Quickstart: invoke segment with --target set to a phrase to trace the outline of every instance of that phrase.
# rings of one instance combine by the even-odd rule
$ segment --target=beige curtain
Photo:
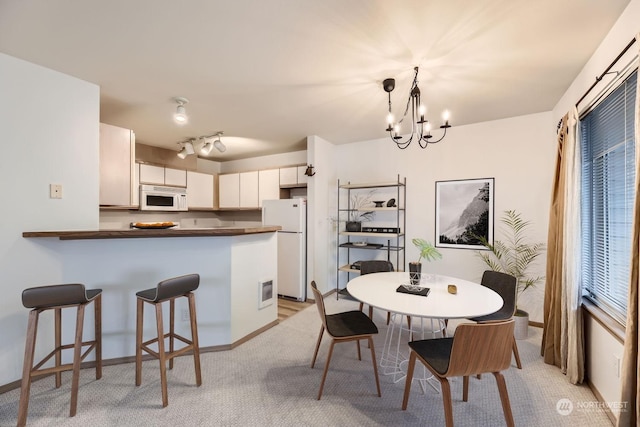
[[[635,122],[635,158],[636,162],[635,191],[636,196],[634,207],[630,272],[630,281],[629,285],[625,340],[622,367],[622,381],[621,402],[625,402],[626,406],[621,410],[618,420],[618,426],[635,426],[640,425],[640,421],[638,409],[640,392],[638,378],[639,367],[638,352],[638,300],[640,241],[640,131],[640,77],[637,88],[635,109],[636,113]],[[640,33],[636,37],[636,44],[640,44]]]
[[[583,333],[580,305],[580,282],[578,262],[574,254],[579,254],[579,146],[576,139],[577,119],[577,112],[574,108],[562,118],[557,137],[557,157],[549,220],[545,292],[544,301],[544,324],[541,350],[545,363],[556,365],[567,375],[570,382],[576,384],[584,380],[584,356]]]

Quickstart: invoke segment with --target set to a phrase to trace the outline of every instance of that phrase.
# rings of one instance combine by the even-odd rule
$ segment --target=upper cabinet
[[[262,207],[262,201],[267,200],[280,199],[279,174],[279,169],[270,169],[268,170],[262,170],[258,172],[259,176],[258,182],[259,188],[258,187],[259,193],[258,197],[259,201],[259,206]]]
[[[247,172],[222,174],[218,176],[219,208],[224,209],[257,209],[261,207],[263,200],[272,199],[278,199],[280,194],[279,185],[279,176],[278,169],[254,171]]]
[[[302,187],[306,187],[308,178],[305,174],[306,169],[306,165],[302,166],[295,166],[283,168],[279,168],[279,174],[280,186],[281,188]]]
[[[257,208],[259,205],[259,185],[258,181],[259,177],[258,171],[252,171],[250,172],[243,172],[239,174],[239,185],[240,195],[239,199],[240,201],[239,208]]]
[[[187,175],[186,170],[173,169],[169,168],[164,168],[165,174],[165,185],[185,187],[187,186]]]
[[[100,128],[100,187],[99,202],[101,206],[137,206],[137,188],[135,172],[135,134],[131,130],[101,123]]]
[[[227,174],[219,175],[218,179],[219,181],[219,208],[240,208],[240,179],[238,173]]]
[[[191,171],[187,171],[187,197],[189,209],[214,209],[214,179],[213,175]]]
[[[187,186],[187,174],[185,170],[182,170],[167,168],[160,166],[156,166],[145,164],[140,164],[140,178],[139,176],[140,183],[176,186],[185,187]]]

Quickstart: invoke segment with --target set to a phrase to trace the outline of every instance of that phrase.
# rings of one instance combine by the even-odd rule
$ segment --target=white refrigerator
[[[278,232],[278,264],[277,291],[279,295],[301,301],[306,301],[306,200],[301,198],[294,199],[264,200],[262,207],[262,225],[274,225],[281,226],[282,230]]]

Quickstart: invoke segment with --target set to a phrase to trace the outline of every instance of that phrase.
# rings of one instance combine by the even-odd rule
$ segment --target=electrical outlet
[[[62,185],[60,184],[50,184],[50,198],[53,199],[62,199]]]
[[[183,308],[181,312],[181,320],[184,321],[188,321],[190,320],[189,311],[187,308]]]
[[[614,366],[616,378],[620,378],[621,376],[621,359],[619,356],[615,355],[614,356]]]

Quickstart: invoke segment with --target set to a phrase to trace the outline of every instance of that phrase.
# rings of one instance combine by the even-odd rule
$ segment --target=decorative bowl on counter
[[[144,229],[166,229],[171,228],[176,226],[177,224],[173,222],[136,222],[131,224],[131,228]]]

